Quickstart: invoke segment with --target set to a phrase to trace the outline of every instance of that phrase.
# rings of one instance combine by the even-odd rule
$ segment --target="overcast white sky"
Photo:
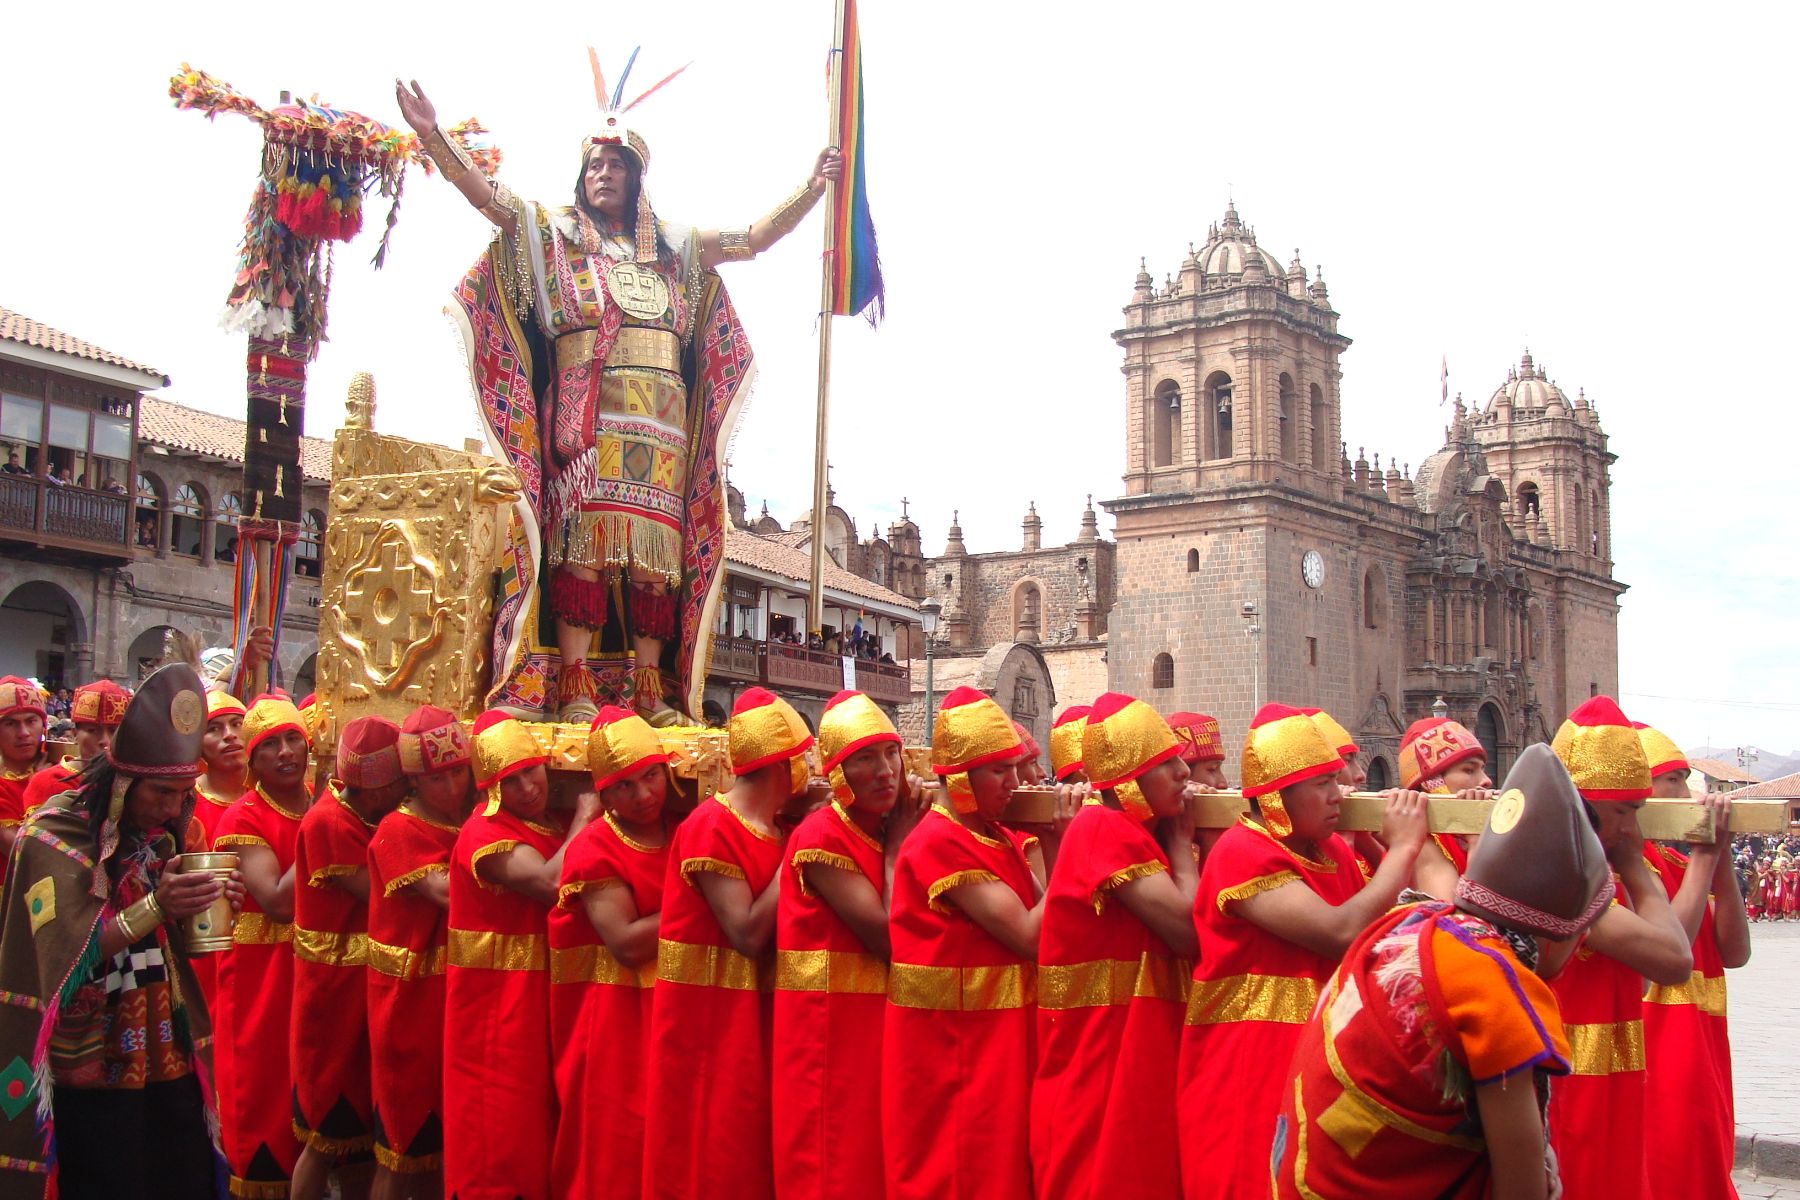
[[[1078,8],[939,0],[863,0],[870,178],[891,314],[879,332],[841,319],[834,335],[832,452],[838,498],[863,528],[895,519],[905,495],[933,553],[957,507],[971,549],[1011,548],[1032,499],[1053,542],[1075,537],[1083,495],[1121,491],[1124,387],[1113,341],[1141,254],[1160,281],[1232,198],[1276,257],[1321,265],[1352,347],[1342,359],[1348,441],[1415,466],[1442,442],[1439,356],[1470,403],[1485,400],[1527,346],[1563,387],[1595,399],[1614,452],[1613,537],[1623,598],[1620,683],[1626,709],[1689,745],[1752,742],[1783,752],[1800,745],[1800,571],[1796,565],[1792,357],[1797,236],[1793,216],[1796,17],[1782,6],[1112,4]],[[504,176],[516,191],[560,203],[595,113],[583,46],[596,44],[611,75],[641,42],[636,79],[645,86],[691,57],[689,73],[638,110],[652,146],[651,195],[663,217],[707,226],[742,225],[803,180],[824,133],[823,73],[831,0],[664,2],[632,6],[357,5],[324,10],[237,4],[22,6],[0,46],[0,92],[11,115],[0,207],[0,303],[167,372],[171,400],[241,415],[243,341],[216,329],[257,164],[259,132],[249,121],[175,112],[166,79],[184,58],[270,105],[283,87],[398,123],[392,77],[418,78],[449,121],[477,113],[507,154]],[[339,249],[328,344],[310,376],[307,431],[330,437],[352,372],[375,372],[381,429],[454,443],[478,431],[441,305],[488,230],[443,181],[411,174],[387,269],[368,270],[376,233]],[[818,218],[757,262],[725,271],[756,348],[761,376],[737,437],[733,482],[787,523],[810,505]]]

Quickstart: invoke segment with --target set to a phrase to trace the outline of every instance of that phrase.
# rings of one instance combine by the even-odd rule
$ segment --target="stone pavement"
[[[1800,1200],[1800,922],[1766,923],[1752,924],[1752,959],[1746,967],[1727,973],[1737,1127],[1737,1180],[1743,1197]]]

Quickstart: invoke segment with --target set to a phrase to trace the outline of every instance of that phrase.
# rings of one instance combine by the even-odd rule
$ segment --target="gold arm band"
[[[773,232],[773,240],[778,240],[794,230],[817,203],[820,195],[813,191],[809,182],[797,189],[760,222]]]
[[[748,261],[756,257],[756,252],[750,241],[749,229],[721,230],[718,235],[719,257],[721,262],[733,262]]]
[[[467,152],[459,145],[448,138],[439,127],[434,127],[431,133],[424,139],[423,146],[445,178],[454,185],[460,185],[465,178],[478,172]]]
[[[127,939],[127,944],[134,944],[152,932],[166,920],[166,916],[153,892],[117,914],[117,920]]]

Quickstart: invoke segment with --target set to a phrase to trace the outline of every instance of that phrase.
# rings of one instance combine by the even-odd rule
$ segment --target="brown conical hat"
[[[1525,748],[1509,772],[1456,891],[1456,906],[1512,928],[1563,941],[1581,932],[1604,912],[1615,891],[1609,864],[1568,770],[1549,747],[1540,743]]]
[[[122,774],[143,777],[195,776],[203,771],[201,747],[207,721],[206,689],[197,672],[188,664],[172,663],[155,670],[131,698],[107,754],[112,764]]]

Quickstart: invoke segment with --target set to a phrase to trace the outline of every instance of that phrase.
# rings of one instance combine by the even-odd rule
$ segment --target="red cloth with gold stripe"
[[[1178,1196],[1180,1185],[1175,1094],[1185,997],[1192,962],[1174,957],[1168,945],[1110,892],[1120,885],[1169,870],[1167,857],[1144,825],[1118,809],[1088,802],[1065,831],[1049,883],[1039,952],[1036,1073],[1031,1098],[1031,1150],[1037,1195],[1070,1199]]]
[[[25,790],[36,771],[32,770],[16,773],[6,770],[0,770],[0,827],[16,827],[22,824],[26,815],[25,800]],[[4,886],[8,856],[0,855],[0,886]]]
[[[643,1195],[678,1199],[715,1194],[750,1200],[772,1195],[769,1050],[772,998],[767,986],[773,957],[752,961],[733,948],[693,877],[705,871],[744,880],[754,898],[764,891],[782,862],[782,842],[748,826],[721,795],[703,801],[675,830],[665,875],[646,1117]]]
[[[1735,1114],[1727,1016],[1725,972],[1713,924],[1713,905],[1710,900],[1692,948],[1693,973],[1685,985],[1650,985],[1643,1009],[1646,1071],[1646,1154],[1651,1196],[1660,1200],[1706,1200],[1737,1195],[1730,1178],[1735,1149]],[[1646,841],[1644,855],[1673,899],[1690,867],[1687,856]]]
[[[1267,931],[1236,914],[1233,903],[1279,886],[1300,883],[1336,907],[1362,888],[1364,877],[1349,846],[1335,833],[1320,846],[1320,860],[1303,858],[1256,823],[1243,819],[1224,833],[1205,860],[1194,910],[1200,947],[1187,1009],[1178,1070],[1178,1105],[1180,1113],[1207,1113],[1206,1119],[1182,1121],[1180,1149],[1184,1196],[1189,1200],[1262,1195],[1269,1187],[1270,1147],[1286,1074],[1276,1067],[1289,1061],[1322,985],[1338,963]]]
[[[940,894],[957,885],[998,881],[1011,888],[1028,908],[1036,903],[1036,886],[1022,850],[1030,838],[1003,828],[1001,840],[977,835],[939,807],[926,815],[898,853],[889,922],[893,956],[884,1032],[881,1090],[888,1200],[934,1197],[1028,1200],[1032,1195],[1029,1137],[1030,1086],[1034,1064],[1035,964],[1015,955]]]
[[[373,1127],[377,1160],[392,1171],[409,1174],[441,1168],[443,1151],[442,1093],[445,1007],[445,964],[449,911],[411,887],[430,873],[446,873],[459,829],[403,807],[383,817],[369,846],[368,967],[366,975]]]
[[[880,896],[884,890],[885,850],[834,800],[811,813],[789,836],[777,918],[771,1101],[777,1170],[776,1194],[784,1200],[879,1197],[883,1187],[879,1078],[888,971],[886,962],[870,954],[864,943],[809,884],[806,872],[814,867],[835,868],[864,876]]]
[[[634,1196],[642,1185],[646,1085],[656,976],[654,959],[635,968],[622,965],[606,947],[583,909],[582,895],[609,886],[628,889],[639,918],[660,912],[669,845],[648,846],[628,838],[608,814],[586,826],[570,844],[563,862],[559,903],[550,913],[548,934],[551,951],[550,1013],[559,1121],[552,1167],[553,1194],[559,1197]]]
[[[1646,1095],[1642,979],[1633,969],[1585,947],[1578,950],[1551,985],[1559,1001],[1571,1053],[1572,1074],[1556,1083],[1550,1108],[1550,1130],[1566,1200],[1642,1200],[1650,1194],[1645,1149]],[[1613,903],[1629,906],[1622,886]]]
[[[218,1072],[222,1137],[233,1195],[253,1198],[283,1196],[301,1147],[293,1132],[289,1051],[294,969],[291,923],[272,921],[248,893],[236,922],[233,948],[221,955],[217,985],[226,1022],[216,1041],[229,1041],[228,1067]],[[250,790],[224,815],[216,829],[214,848],[241,852],[248,846],[265,847],[275,855],[277,871],[284,874],[294,863],[303,811],[283,808],[256,789]]]
[[[1491,1168],[1476,1109],[1476,1087],[1524,1075],[1510,1086],[1534,1086],[1530,1071],[1567,1074],[1568,1052],[1554,996],[1491,924],[1437,901],[1396,907],[1364,931],[1348,951],[1300,1038],[1291,1070],[1281,1075],[1283,1095],[1274,1134],[1275,1194],[1280,1200],[1364,1195],[1428,1200],[1481,1200],[1491,1193]]]
[[[82,768],[81,760],[71,756],[34,773],[27,782],[22,797],[22,816],[28,816],[50,798],[72,788],[74,781]]]
[[[367,903],[342,885],[344,879],[366,869],[374,827],[355,812],[330,783],[301,822],[296,853],[293,1010],[290,1044],[296,1135],[323,1154],[337,1155],[370,1150],[373,1144],[367,1004]]]
[[[1466,840],[1459,835],[1442,833],[1432,833],[1431,839],[1449,860],[1459,876],[1466,872],[1469,852]]]
[[[528,846],[548,861],[562,845],[564,831],[501,810],[489,818],[478,809],[462,826],[452,855],[446,978],[444,1086],[444,1191],[460,1200],[549,1200],[549,1173],[556,1122],[549,1025],[547,907],[536,900],[478,877],[474,868],[486,856]]]

